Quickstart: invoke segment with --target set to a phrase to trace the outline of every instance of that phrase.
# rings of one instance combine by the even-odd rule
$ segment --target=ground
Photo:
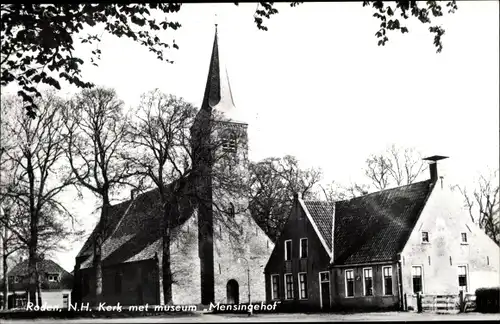
[[[260,314],[249,316],[245,315],[227,314],[202,314],[175,316],[177,315],[127,318],[110,318],[66,319],[50,320],[51,323],[57,322],[66,323],[75,323],[148,323],[181,322],[299,322],[321,322],[344,321],[446,321],[465,320],[498,321],[500,318],[500,314],[492,314],[470,313],[452,315],[444,314],[397,312],[338,314],[281,314],[277,313],[273,314]],[[2,324],[11,323],[38,323],[47,322],[47,318],[37,320],[2,320]]]

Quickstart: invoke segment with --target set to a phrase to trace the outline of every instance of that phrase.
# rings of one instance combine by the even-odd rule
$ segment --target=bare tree
[[[342,201],[358,197],[364,195],[368,194],[369,189],[367,185],[352,183],[348,186],[344,186],[334,181],[333,181],[324,186],[320,186],[321,192],[322,194],[328,202]]]
[[[135,115],[137,120],[130,122],[130,143],[134,153],[128,157],[144,183],[143,188],[155,187],[159,194],[160,209],[163,213],[162,236],[162,251],[160,293],[166,305],[172,303],[172,288],[173,278],[170,249],[172,232],[183,220],[181,216],[186,214],[183,210],[193,209],[197,206],[204,206],[214,210],[214,218],[231,231],[235,231],[235,227],[228,224],[226,219],[222,216],[228,212],[227,205],[229,198],[245,192],[242,174],[236,167],[242,160],[236,155],[229,156],[230,152],[222,149],[226,142],[224,135],[228,125],[223,115],[214,111],[208,117],[203,110],[198,114],[194,107],[180,98],[162,93],[157,89],[144,95]],[[241,212],[243,208],[233,204],[235,214]],[[200,216],[199,222],[204,222]]]
[[[426,170],[427,166],[422,159],[421,155],[414,148],[402,148],[392,144],[383,154],[371,154],[366,161],[365,174],[371,181],[373,186],[380,191],[394,186],[400,186],[414,183],[422,173]]]
[[[129,157],[136,169],[138,174],[143,176],[148,188],[148,182],[158,190],[160,209],[163,213],[162,258],[161,264],[162,278],[160,288],[165,304],[172,304],[172,273],[170,247],[172,231],[178,224],[179,211],[171,207],[179,205],[177,200],[180,194],[185,188],[184,183],[191,170],[190,145],[190,137],[189,132],[196,113],[195,107],[171,95],[162,94],[158,89],[142,96],[142,101],[137,110],[135,121],[130,121],[130,142],[136,154]],[[178,186],[168,186],[176,181]]]
[[[499,170],[495,170],[490,176],[481,175],[477,182],[477,187],[470,193],[465,187],[455,186],[463,196],[465,206],[468,210],[472,221],[485,231],[488,236],[500,246],[500,214],[499,207],[500,203],[499,174]]]
[[[22,113],[18,113],[23,103],[11,97],[2,97],[2,109],[7,111],[2,120],[2,137],[6,136],[10,139],[2,149],[2,176],[1,199],[0,203],[9,205],[10,212],[0,219],[3,226],[9,229],[28,250],[29,276],[29,292],[30,300],[41,303],[41,294],[35,300],[35,293],[39,284],[37,272],[37,264],[42,250],[56,248],[58,244],[48,245],[48,241],[55,243],[59,239],[73,231],[65,226],[64,220],[68,217],[73,220],[72,215],[57,198],[69,186],[74,184],[74,180],[64,168],[61,163],[66,147],[63,139],[65,135],[62,130],[61,101],[52,93],[46,93],[43,100],[38,101],[38,109],[39,118],[34,120]]]
[[[311,199],[316,197],[315,187],[320,180],[322,175],[320,170],[313,168],[304,169],[300,168],[298,161],[295,157],[288,155],[282,158],[268,158],[258,163],[254,163],[250,165],[250,180],[249,184],[250,200],[250,209],[253,216],[266,233],[275,241],[286,222],[293,203],[293,195],[299,192],[304,199]]]
[[[94,257],[93,264],[95,271],[96,281],[95,302],[99,303],[102,297],[102,268],[101,251],[102,245],[109,234],[109,222],[108,217],[112,196],[118,189],[130,184],[129,180],[134,174],[126,157],[127,150],[125,138],[127,134],[127,116],[123,111],[123,102],[118,99],[115,90],[103,88],[95,88],[91,90],[85,90],[80,93],[67,104],[64,115],[65,128],[67,132],[66,143],[68,147],[66,154],[72,173],[76,177],[79,187],[89,190],[101,200],[101,212],[93,240]]]
[[[0,205],[0,218],[4,219],[8,226],[2,226],[2,231],[0,236],[2,243],[2,259],[3,281],[3,309],[6,310],[8,309],[8,302],[7,298],[9,290],[8,273],[8,260],[11,255],[19,250],[24,247],[22,243],[17,236],[10,231],[8,227],[9,223],[10,215],[10,209],[5,210]]]

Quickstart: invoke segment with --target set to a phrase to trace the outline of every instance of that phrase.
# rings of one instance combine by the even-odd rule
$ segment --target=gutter
[[[402,281],[402,270],[401,259],[401,255],[399,252],[397,255],[397,276],[398,284],[399,300],[399,304],[400,310],[405,311],[404,300]]]

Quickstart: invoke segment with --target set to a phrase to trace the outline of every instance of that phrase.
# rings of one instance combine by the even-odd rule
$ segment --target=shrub
[[[492,288],[480,288],[475,291],[476,297],[476,309],[478,312],[489,313],[496,313],[500,312],[500,287],[496,287]]]

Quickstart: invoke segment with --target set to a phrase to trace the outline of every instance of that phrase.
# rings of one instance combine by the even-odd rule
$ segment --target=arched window
[[[236,132],[233,131],[228,129],[223,132],[221,137],[222,141],[222,148],[224,152],[233,153],[237,152],[237,136]]]

